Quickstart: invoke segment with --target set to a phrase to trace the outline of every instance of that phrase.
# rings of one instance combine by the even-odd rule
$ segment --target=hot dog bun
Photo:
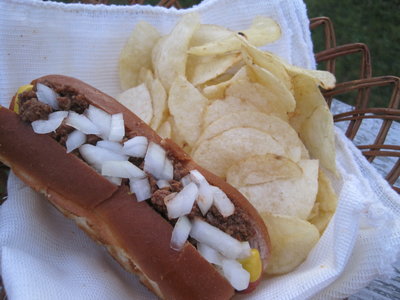
[[[173,226],[149,205],[146,201],[138,202],[127,186],[118,186],[110,182],[74,154],[66,153],[65,148],[48,135],[35,134],[29,123],[22,121],[18,114],[6,108],[0,107],[0,160],[10,167],[18,177],[35,190],[44,194],[50,202],[67,216],[72,219],[96,241],[106,246],[110,253],[125,269],[138,275],[141,281],[162,299],[229,299],[234,295],[235,291],[229,282],[221,275],[217,269],[205,260],[191,243],[187,242],[180,251],[173,250],[170,245]],[[267,229],[258,213],[240,193],[221,179],[200,167],[182,150],[171,140],[164,140],[154,131],[134,114],[111,97],[77,79],[59,75],[48,75],[35,80],[31,84],[41,83],[58,89],[68,87],[84,97],[88,103],[97,107],[110,114],[123,113],[126,134],[130,136],[146,136],[149,140],[162,146],[175,163],[179,163],[185,171],[197,170],[206,178],[209,183],[223,190],[236,207],[244,211],[247,215],[255,234],[250,241],[251,246],[260,252],[263,268],[266,267],[270,247]],[[18,97],[14,97],[10,107],[14,107]]]

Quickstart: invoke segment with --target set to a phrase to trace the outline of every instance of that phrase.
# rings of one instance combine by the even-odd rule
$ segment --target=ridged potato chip
[[[258,110],[256,107],[247,101],[231,96],[227,96],[226,98],[212,101],[207,107],[204,117],[203,122],[203,128],[207,128],[211,123],[223,117],[228,114],[233,113],[247,111],[253,111],[257,112]]]
[[[299,134],[302,140],[310,153],[311,157],[320,159],[321,165],[332,172],[336,173],[336,161],[333,118],[328,106],[316,83],[308,76],[302,74],[298,74],[293,79],[293,83],[296,99],[296,110],[290,119],[290,123]]]
[[[302,170],[302,176],[297,176],[290,178],[284,178],[259,184],[252,184],[239,186],[238,189],[251,203],[258,211],[267,211],[272,213],[293,216],[302,219],[307,219],[314,206],[318,189],[318,171],[319,165],[318,160],[302,160],[297,163]]]
[[[230,129],[243,127],[244,128],[252,128],[257,129],[266,133],[272,137],[276,141],[285,149],[285,155],[289,158],[295,161],[299,161],[301,157],[308,156],[307,151],[297,134],[289,124],[274,116],[265,114],[265,113],[254,111],[241,111],[227,114],[213,122],[203,130],[202,135],[197,139],[196,146],[204,141],[212,138]]]
[[[280,37],[281,31],[279,25],[275,21],[270,18],[259,16],[253,20],[251,27],[246,30],[241,30],[239,35],[244,35],[250,42],[256,46],[262,46],[275,41]],[[232,31],[232,33],[224,38],[213,41],[200,45],[192,47],[187,51],[190,54],[202,56],[203,55],[216,55],[238,51],[240,50],[241,44],[238,34]]]
[[[270,275],[277,275],[287,273],[293,270],[305,260],[311,250],[319,240],[320,236],[319,232],[314,225],[304,220],[289,216],[273,214],[266,212],[260,212],[261,216],[267,226],[272,247],[271,250],[271,256],[267,266],[266,273]]]
[[[145,123],[149,125],[153,117],[153,112],[152,101],[150,93],[145,83],[143,83],[135,87],[129,89],[123,92],[116,97],[118,101],[133,112],[142,119]]]
[[[176,125],[176,129],[184,139],[184,142],[190,146],[194,145],[194,144],[200,135],[201,131],[201,125],[205,109],[209,101],[189,82],[182,76],[178,76],[173,83],[169,92],[168,103],[168,107]]]
[[[237,188],[243,186],[260,184],[277,180],[299,177],[303,175],[303,171],[297,163],[285,157],[271,154],[267,154],[262,156],[251,156],[244,160],[231,166],[228,170],[226,178],[226,181]]]
[[[314,207],[316,207],[314,214],[313,214],[308,217],[308,221],[317,227],[321,234],[322,234],[336,210],[337,204],[337,196],[335,193],[330,181],[326,175],[323,170],[319,170],[318,185],[318,191],[316,201]]]
[[[139,84],[138,77],[139,72],[142,67],[150,69],[152,64],[151,57],[152,49],[161,36],[159,32],[151,25],[145,22],[139,22],[135,27],[120,54],[119,61],[119,73],[121,86],[123,90],[133,87]]]
[[[208,140],[204,140],[192,153],[192,157],[197,163],[219,176],[225,178],[227,171],[231,165],[252,155],[263,155],[268,153],[272,153],[278,155],[285,155],[284,147],[279,144],[273,137],[266,133],[257,129],[239,127],[241,128],[232,128]]]
[[[185,75],[187,56],[187,52],[192,35],[199,25],[199,16],[196,14],[185,14],[173,29],[170,34],[165,36],[161,39],[159,41],[153,49],[152,56],[152,63],[156,77],[161,81],[164,86],[168,91],[176,77]]]
[[[199,85],[204,83],[217,77],[225,72],[237,62],[240,60],[240,53],[233,53],[231,54],[222,55],[216,56],[197,56],[189,55],[188,57],[186,69],[186,75],[189,81],[194,85]]]

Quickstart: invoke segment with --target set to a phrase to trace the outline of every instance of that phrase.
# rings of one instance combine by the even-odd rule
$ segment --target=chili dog
[[[221,179],[199,166],[171,140],[162,138],[134,114],[111,97],[77,79],[59,75],[48,75],[35,80],[29,85],[23,87],[13,98],[9,109],[0,106],[0,160],[11,168],[20,179],[37,191],[43,193],[50,202],[68,217],[74,219],[78,225],[95,240],[104,245],[112,256],[127,270],[138,275],[142,283],[162,299],[229,299],[237,292],[248,292],[255,288],[267,263],[270,248],[267,230],[261,218],[251,205],[238,191]]]

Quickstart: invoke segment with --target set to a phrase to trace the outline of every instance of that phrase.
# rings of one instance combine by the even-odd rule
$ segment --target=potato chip
[[[202,93],[209,99],[221,99],[225,97],[225,92],[228,86],[230,86],[234,81],[247,78],[247,72],[245,67],[241,67],[232,77],[230,74],[225,74],[229,76],[224,79],[226,80],[219,81],[215,83],[209,82],[209,84],[203,87]]]
[[[226,98],[218,100],[214,100],[207,108],[204,116],[203,123],[203,128],[207,127],[211,123],[219,119],[228,114],[233,113],[247,111],[258,111],[256,107],[250,103],[245,100],[240,99],[232,96],[227,96]]]
[[[337,196],[334,191],[330,181],[324,172],[320,168],[319,172],[318,183],[318,191],[316,201],[314,206],[317,207],[315,214],[308,217],[308,221],[316,226],[320,232],[322,234],[336,210],[337,204]]]
[[[253,19],[252,26],[248,29],[240,32],[246,37],[250,44],[257,46],[263,46],[278,40],[281,35],[281,30],[278,23],[276,23],[273,19],[263,16],[258,16]]]
[[[178,76],[172,84],[168,99],[168,105],[170,113],[173,117],[177,129],[184,140],[189,146],[193,145],[200,135],[201,125],[204,113],[208,100],[189,82],[182,76]],[[172,130],[175,130],[174,126]]]
[[[187,56],[187,51],[192,35],[199,25],[199,16],[196,14],[187,14],[182,17],[178,23],[173,29],[170,34],[162,38],[153,49],[152,60],[154,71],[156,76],[162,83],[167,91],[177,76],[185,76]]]
[[[133,112],[147,124],[150,124],[153,116],[153,110],[151,96],[147,88],[145,82],[135,87],[129,89],[121,93],[117,98],[118,101]]]
[[[288,106],[292,106],[287,104],[284,98],[280,98],[264,86],[256,82],[251,82],[247,77],[245,78],[236,80],[232,80],[228,86],[225,91],[225,96],[233,96],[239,98],[248,102],[257,108],[261,112],[279,117],[283,120],[288,121]]]
[[[208,140],[204,140],[196,149],[192,151],[192,156],[195,161],[203,167],[209,170],[219,176],[224,178],[230,166],[252,155],[264,155],[268,153],[279,155],[284,155],[285,153],[284,149],[275,139],[265,132],[252,128],[232,128]]]
[[[303,172],[302,175],[303,176],[276,180],[260,184],[249,185],[238,187],[238,189],[251,203],[258,211],[268,211],[272,213],[298,217],[301,219],[307,219],[311,212],[316,198],[318,187],[318,160],[302,160],[297,163]]]
[[[120,53],[119,62],[119,73],[121,86],[123,90],[133,87],[139,84],[138,77],[139,72],[142,67],[151,68],[151,53],[154,46],[160,37],[159,32],[151,25],[145,22],[139,22],[135,27],[126,44]]]
[[[153,117],[151,121],[150,125],[155,131],[159,127],[162,122],[166,119],[168,115],[167,104],[167,94],[161,82],[156,78],[151,81],[149,88],[152,100],[153,112]]]
[[[296,102],[293,95],[289,89],[271,72],[255,64],[250,56],[242,53],[243,56],[248,67],[248,74],[252,81],[256,81],[264,86],[272,93],[284,103],[287,112],[293,112],[296,106]]]
[[[237,188],[248,185],[260,184],[277,180],[299,177],[303,175],[302,169],[294,162],[286,157],[269,154],[261,156],[251,156],[244,160],[237,163],[229,168],[226,177],[226,181]]]
[[[286,68],[288,72],[292,77],[297,75],[299,74],[303,74],[310,77],[316,84],[327,90],[334,88],[336,83],[336,79],[334,75],[331,73],[326,71],[318,70],[312,70],[300,68],[296,66],[287,64]]]
[[[240,34],[245,36],[253,45],[258,46],[262,46],[273,42],[279,38],[281,34],[279,26],[275,21],[271,19],[266,17],[261,16],[254,19],[253,23],[249,29],[240,31]],[[222,39],[218,39],[198,46],[191,47],[188,51],[189,54],[198,55],[200,56],[205,55],[214,55],[225,54],[231,52],[240,51],[241,43],[236,33],[232,32],[231,34]]]
[[[270,275],[277,275],[287,273],[293,270],[301,264],[307,257],[312,248],[315,246],[319,239],[320,235],[316,227],[308,222],[294,217],[274,214],[262,211],[261,216],[267,226],[271,243],[271,255],[267,266],[266,273]]]
[[[216,41],[225,39],[231,36],[232,35],[232,31],[224,27],[212,24],[200,24],[194,32],[192,37],[190,41],[190,47],[194,47],[199,46]]]
[[[334,127],[332,114],[327,106],[319,106],[312,114],[310,118],[305,121],[299,132],[300,137],[308,149],[311,156],[319,159],[322,166],[334,173],[336,173],[336,157],[335,146]]]
[[[157,132],[161,137],[165,139],[167,138],[171,138],[172,134],[172,130],[170,121],[168,119],[161,124],[157,130]]]
[[[242,43],[242,53],[247,56],[250,56],[252,60],[250,61],[260,67],[265,69],[272,73],[275,77],[279,79],[282,84],[286,86],[287,89],[292,93],[293,89],[291,82],[291,78],[288,73],[286,69],[285,65],[281,59],[269,52],[263,51],[252,45],[247,40],[243,38],[241,39]]]
[[[265,114],[265,113],[253,111],[240,111],[242,112],[229,113],[218,119],[205,128],[202,134],[198,139],[196,145],[200,144],[202,141],[210,139],[232,128],[238,128],[240,127],[257,129],[266,133],[279,143],[285,150],[285,155],[296,162],[300,160],[303,151],[306,151],[302,142],[299,138],[297,133],[289,124],[274,116]]]
[[[237,62],[240,60],[240,53],[234,53],[232,54],[221,55],[215,56],[197,56],[189,55],[187,60],[186,75],[189,81],[194,85],[199,85],[213,79],[222,74],[226,71]]]

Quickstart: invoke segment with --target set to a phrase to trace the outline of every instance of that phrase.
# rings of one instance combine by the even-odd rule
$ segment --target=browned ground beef
[[[248,215],[236,206],[234,214],[226,218],[221,215],[214,205],[204,217],[196,203],[195,203],[188,217],[192,219],[195,218],[200,218],[206,221],[210,224],[218,228],[237,239],[241,241],[247,241],[256,234],[251,225]],[[174,180],[169,181],[171,187],[159,189],[157,185],[154,177],[149,174],[149,181],[151,186],[152,196],[147,202],[159,213],[174,226],[176,219],[169,220],[166,206],[164,203],[164,198],[172,193],[181,191],[184,188],[179,180],[188,173],[186,169],[180,161],[174,161],[171,157],[174,167]],[[31,122],[40,119],[48,119],[48,114],[53,111],[49,105],[39,102],[34,91],[30,91],[20,94],[20,112],[21,118],[25,121]],[[72,87],[65,86],[55,88],[56,92],[60,95],[57,99],[61,110],[72,110],[78,113],[82,113],[89,107],[88,102],[84,96],[77,93]],[[56,131],[50,134],[54,139],[64,146],[67,138],[68,134],[74,130],[72,127],[62,124]],[[94,135],[88,135],[87,139],[87,143],[95,144],[100,138]],[[131,159],[136,165],[143,169],[143,159]],[[78,150],[73,152],[80,158]],[[128,184],[128,180],[124,180],[122,184]]]
[[[41,119],[47,119],[49,114],[53,111],[51,107],[48,105],[39,101],[35,98],[31,97],[33,98],[24,98],[24,102],[20,102],[20,115],[22,120],[28,122],[32,122]]]

